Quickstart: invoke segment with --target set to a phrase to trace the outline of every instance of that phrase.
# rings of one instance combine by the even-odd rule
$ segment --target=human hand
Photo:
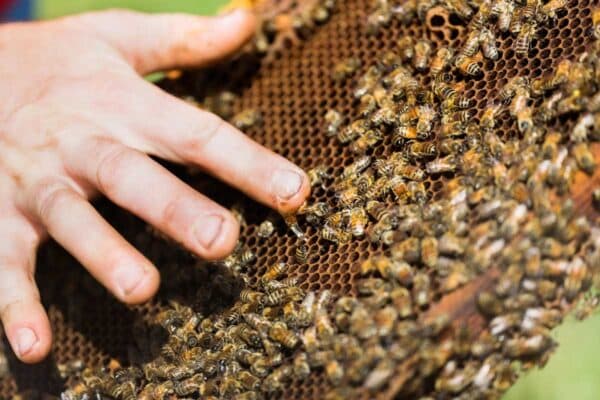
[[[150,16],[126,11],[110,11],[86,14],[45,22],[0,25],[0,211],[0,317],[11,346],[23,362],[38,362],[48,353],[51,345],[51,329],[34,280],[35,256],[39,243],[49,234],[84,265],[92,275],[122,301],[131,304],[145,301],[155,293],[159,284],[159,273],[149,261],[127,242],[97,213],[87,200],[98,192],[145,220],[203,258],[216,259],[226,256],[234,247],[240,228],[228,211],[190,188],[149,157],[153,155],[170,161],[193,164],[243,191],[257,200],[282,212],[298,208],[310,191],[305,173],[285,159],[260,146],[217,117],[178,100],[142,79],[139,75],[176,66],[206,65],[239,48],[253,33],[255,21],[251,15],[240,11],[222,17],[208,18],[179,15]]]

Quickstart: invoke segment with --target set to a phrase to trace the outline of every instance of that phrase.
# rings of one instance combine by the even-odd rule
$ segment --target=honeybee
[[[517,38],[515,42],[515,53],[520,56],[524,56],[528,54],[531,46],[531,41],[536,35],[537,28],[537,24],[533,21],[529,21],[523,25],[518,33]]]
[[[413,67],[418,71],[425,71],[428,67],[432,49],[431,43],[427,39],[423,39],[417,41],[414,46],[414,56],[412,60]]]
[[[240,293],[240,300],[245,303],[257,304],[262,302],[263,296],[264,298],[264,293],[256,291],[254,291],[250,289],[243,289]]]
[[[554,159],[558,152],[558,146],[562,138],[562,134],[559,132],[554,130],[547,133],[546,134],[544,141],[542,145],[542,156],[546,159]]]
[[[461,50],[457,57],[458,58],[469,58],[474,56],[478,52],[480,44],[480,32],[474,30],[469,33]]]
[[[279,278],[288,268],[287,264],[283,262],[279,262],[274,264],[269,267],[268,268],[264,275],[261,277],[261,281],[266,283],[267,282],[275,280]]]
[[[538,355],[540,354],[552,346],[552,340],[547,336],[539,334],[526,338],[522,337],[520,338],[508,339],[503,346],[503,351],[506,356],[513,358]]]
[[[288,365],[283,365],[275,370],[266,377],[262,384],[262,387],[265,392],[270,393],[276,392],[284,389],[284,386],[291,377],[293,373],[292,366]]]
[[[406,152],[408,157],[412,159],[420,159],[433,157],[437,155],[437,147],[434,143],[430,142],[413,142],[408,144]]]
[[[329,138],[337,135],[340,128],[344,121],[342,114],[330,108],[326,113],[324,118],[326,123],[326,134]]]
[[[421,240],[421,260],[426,267],[434,268],[437,264],[439,254],[438,249],[438,243],[436,238],[431,236],[427,236]]]
[[[430,65],[430,69],[431,73],[435,76],[439,74],[451,65],[452,60],[454,56],[455,51],[453,48],[445,47],[440,47],[436,52],[431,61]]]
[[[270,237],[273,233],[275,229],[273,222],[270,220],[264,220],[259,226],[257,232],[257,234],[259,237],[264,239]]]
[[[426,164],[426,170],[428,174],[437,174],[449,172],[453,172],[457,169],[458,165],[455,158],[453,154],[446,155],[448,156],[431,161]]]
[[[498,27],[500,31],[505,32],[509,30],[513,16],[515,4],[511,1],[505,0],[499,0],[501,1],[496,1],[492,7],[492,15],[496,15],[498,18]]]
[[[448,0],[445,4],[449,11],[456,13],[461,18],[466,21],[470,20],[473,16],[473,9],[470,7],[468,2],[464,0]]]
[[[450,232],[447,232],[439,238],[438,243],[438,248],[439,254],[443,255],[452,256],[460,255],[464,254],[466,248],[466,244],[463,239],[459,238],[454,234]]]
[[[377,8],[368,16],[366,25],[368,34],[375,34],[379,32],[380,28],[389,24],[391,20],[392,14],[391,8],[387,1],[378,1]]]
[[[499,56],[499,52],[496,43],[496,37],[490,29],[485,28],[480,31],[480,38],[481,46],[484,57],[493,60],[497,60]]]
[[[409,35],[405,35],[407,36],[403,36],[398,40],[397,45],[400,53],[400,57],[404,60],[411,60],[414,56],[414,50],[415,42],[413,37]]]
[[[269,338],[281,344],[289,349],[294,349],[300,342],[300,340],[295,333],[288,329],[284,322],[274,322],[270,327],[268,332]]]
[[[246,109],[233,116],[230,122],[239,129],[242,130],[248,129],[263,122],[261,113],[257,110],[253,109]]]
[[[313,168],[307,171],[307,175],[308,175],[311,187],[320,186],[324,188],[324,184],[326,180],[330,178],[330,176],[327,171],[327,167],[322,165]]]
[[[595,159],[593,154],[589,148],[587,143],[583,142],[574,145],[572,149],[573,156],[574,156],[576,161],[579,168],[588,174],[592,175],[595,169],[596,165]]]
[[[374,89],[382,74],[381,70],[376,66],[371,66],[366,72],[365,74],[360,77],[353,93],[354,97],[357,99],[359,99]]]
[[[350,145],[350,150],[354,153],[359,154],[363,154],[383,139],[383,135],[379,130],[375,129],[370,129],[362,135]]]
[[[360,103],[358,107],[358,113],[361,117],[366,118],[376,110],[378,106],[377,102],[374,96],[370,94],[367,94],[360,98]]]
[[[410,165],[402,163],[395,166],[392,172],[393,176],[398,176],[410,180],[419,181],[423,181],[426,177],[425,171],[418,167],[414,165]]]
[[[371,163],[372,159],[370,156],[364,155],[366,156],[362,156],[353,163],[346,167],[342,173],[342,179],[353,177],[363,172],[367,168],[368,168]]]
[[[565,297],[571,302],[589,282],[591,277],[589,270],[587,266],[580,257],[576,257],[571,262],[568,268],[567,275],[564,282],[565,292]]]
[[[357,237],[361,237],[364,235],[365,227],[368,222],[368,217],[364,208],[360,207],[356,207],[349,211],[348,225],[348,229],[353,236]]]
[[[593,33],[593,35],[596,40],[600,40],[600,8],[595,8],[592,12]]]
[[[479,64],[480,58],[480,53],[477,53],[475,56],[471,57],[460,55],[455,59],[455,65],[458,70],[462,73],[466,75],[477,77],[482,76],[483,72]]]
[[[415,303],[418,307],[423,307],[428,305],[431,300],[431,282],[428,274],[419,272],[414,276],[413,283],[412,295]]]
[[[352,57],[341,61],[336,64],[333,69],[332,76],[333,80],[339,82],[345,80],[353,74],[360,68],[362,64],[359,58]]]

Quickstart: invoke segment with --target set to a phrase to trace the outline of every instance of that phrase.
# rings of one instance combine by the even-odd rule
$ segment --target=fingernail
[[[194,234],[197,240],[202,247],[206,249],[210,249],[210,248],[218,238],[221,232],[224,220],[222,216],[216,215],[212,215],[207,217],[203,218],[195,224],[194,229]]]
[[[17,331],[17,350],[20,356],[22,357],[28,354],[32,350],[34,346],[38,341],[37,336],[33,330],[29,328],[22,328]]]
[[[303,180],[301,175],[297,172],[292,170],[283,169],[281,170],[277,170],[273,175],[271,185],[272,192],[276,195],[279,200],[288,200],[298,193],[301,188]]]
[[[136,264],[121,266],[117,274],[117,281],[120,289],[123,295],[127,296],[133,292],[139,285],[143,280],[146,273],[146,269],[142,265]]]

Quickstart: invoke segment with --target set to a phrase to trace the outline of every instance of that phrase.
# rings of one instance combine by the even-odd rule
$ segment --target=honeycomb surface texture
[[[394,19],[376,34],[366,34],[366,21],[373,7],[370,0],[347,0],[338,3],[329,20],[314,30],[306,40],[282,48],[269,63],[239,60],[224,68],[184,74],[180,79],[164,82],[165,89],[181,97],[192,96],[199,100],[219,90],[231,90],[240,96],[234,101],[234,112],[252,108],[260,111],[262,122],[245,130],[250,137],[308,170],[320,165],[327,166],[328,175],[338,177],[358,158],[348,146],[341,146],[337,138],[324,135],[326,111],[334,109],[346,116],[356,115],[357,103],[353,95],[357,77],[361,76],[389,50],[395,50],[401,37],[425,38],[431,41],[433,49],[450,46],[459,50],[466,40],[467,26],[458,16],[439,6],[429,10],[423,21],[415,17],[408,25]],[[56,366],[78,360],[91,367],[107,366],[113,359],[124,365],[143,362],[149,356],[135,346],[140,334],[139,321],[151,322],[173,299],[208,314],[224,310],[235,301],[236,291],[228,292],[228,285],[206,285],[213,280],[211,268],[150,230],[142,221],[100,200],[97,207],[119,231],[160,268],[163,282],[160,292],[152,303],[130,308],[119,304],[84,272],[73,259],[52,242],[43,248],[39,257],[37,277],[44,304],[48,310],[54,334],[54,345],[51,357],[41,365],[23,366],[6,350],[10,373],[0,379],[0,399],[31,389],[56,395],[76,382],[72,379],[63,380]],[[309,252],[305,263],[296,262],[298,239],[279,219],[274,234],[265,239],[258,236],[259,224],[272,215],[270,211],[252,202],[239,193],[195,172],[177,166],[169,166],[189,184],[227,206],[242,209],[246,222],[242,225],[241,240],[244,246],[254,252],[256,260],[243,269],[251,287],[256,287],[268,266],[284,261],[290,266],[288,277],[297,278],[301,289],[318,293],[328,290],[336,296],[356,296],[361,262],[385,252],[384,244],[371,242],[367,236],[338,245],[325,240],[314,226],[302,224]],[[508,32],[497,34],[498,60],[481,59],[480,64],[483,75],[476,78],[453,74],[453,82],[462,85],[462,95],[472,100],[473,118],[478,120],[512,77],[525,76],[533,80],[552,73],[563,59],[575,60],[591,44],[592,14],[599,0],[571,0],[552,23],[540,26],[527,56],[519,56],[515,50],[516,37]],[[282,397],[293,399],[320,399],[330,386],[323,372],[314,372],[304,381],[292,381]],[[423,183],[429,199],[443,199],[446,184],[454,176],[444,173],[430,175]],[[522,138],[516,120],[506,113],[499,120],[496,132],[505,143]],[[341,82],[334,80],[331,73],[337,64],[351,58],[361,59],[361,65],[352,77]],[[465,310],[452,308],[457,302],[453,295],[436,290],[430,310],[425,306],[421,312],[435,314],[436,307],[448,307],[457,315]],[[397,372],[397,382],[392,381],[377,395],[382,398],[394,398],[410,375],[402,375],[411,368],[408,361]],[[471,282],[459,295],[475,297],[477,292],[486,288],[494,277],[491,272]],[[368,152],[375,158],[389,155],[397,151],[390,135]],[[335,193],[316,186],[309,201],[336,204]],[[571,129],[574,119],[556,118],[553,124],[556,129]],[[403,392],[426,395],[432,383],[427,381],[421,389],[403,388]],[[430,75],[416,72],[415,77],[424,85],[431,83]],[[483,325],[475,316],[465,323]],[[370,399],[370,393],[361,392],[356,395]]]

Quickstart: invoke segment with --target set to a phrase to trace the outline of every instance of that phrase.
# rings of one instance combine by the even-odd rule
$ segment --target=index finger
[[[241,190],[258,201],[283,213],[288,213],[300,207],[310,192],[310,184],[304,171],[289,161],[255,142],[240,131],[213,114],[190,105],[143,81],[144,90],[137,90],[146,101],[130,105],[124,114],[129,118],[123,122],[144,136],[151,153],[162,158],[181,163],[195,164],[212,175]]]

